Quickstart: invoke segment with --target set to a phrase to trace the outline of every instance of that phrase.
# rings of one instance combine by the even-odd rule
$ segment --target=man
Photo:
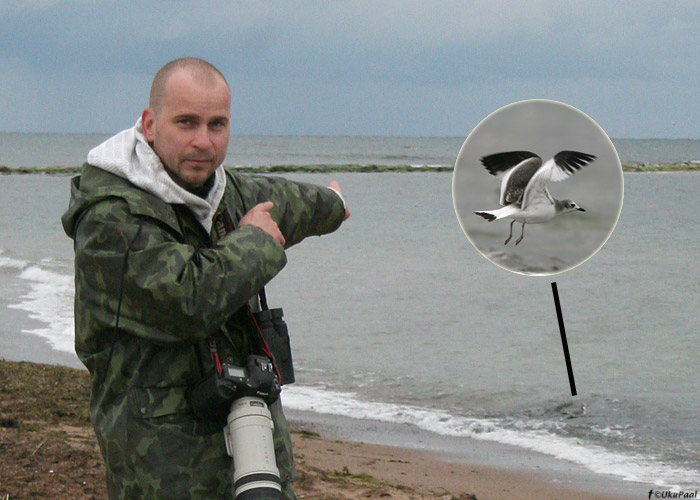
[[[226,452],[222,430],[224,422],[194,418],[187,396],[190,389],[216,372],[216,360],[243,367],[247,354],[259,354],[259,341],[249,304],[286,263],[285,249],[308,236],[333,232],[349,215],[336,182],[331,183],[330,189],[271,177],[247,176],[223,168],[230,130],[230,90],[222,74],[211,65],[199,59],[188,58],[171,61],[155,74],[149,104],[134,127],[118,134],[92,150],[80,176],[72,180],[70,205],[62,220],[66,233],[75,240],[76,296],[75,300],[76,352],[91,373],[92,387],[90,415],[106,465],[108,493],[111,499],[199,499],[232,498],[232,461]],[[294,474],[290,439],[280,402],[269,405],[274,421],[275,452],[284,498],[295,498],[289,482]]]

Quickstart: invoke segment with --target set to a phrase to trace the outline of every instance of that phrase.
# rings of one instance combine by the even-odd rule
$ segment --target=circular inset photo
[[[601,127],[585,114],[574,107],[552,100],[528,100],[514,103],[498,110],[486,117],[468,136],[459,153],[453,175],[453,201],[460,224],[468,239],[479,252],[491,262],[509,271],[526,275],[552,275],[572,269],[590,258],[602,247],[614,230],[622,208],[623,194],[623,174],[619,158],[611,141]]]

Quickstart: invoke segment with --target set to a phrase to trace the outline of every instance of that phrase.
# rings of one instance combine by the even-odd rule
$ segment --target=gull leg
[[[521,236],[517,239],[515,243],[516,245],[520,243],[522,240],[524,236],[524,227],[525,223],[522,223],[522,227]]]
[[[506,239],[504,244],[506,244],[511,240],[512,236],[512,231],[513,223],[516,221],[514,220],[513,219],[510,225],[510,230],[509,237]]]

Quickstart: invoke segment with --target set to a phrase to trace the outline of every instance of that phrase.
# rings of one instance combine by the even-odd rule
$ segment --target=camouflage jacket
[[[231,498],[231,459],[226,453],[221,423],[195,420],[187,401],[187,390],[213,371],[207,339],[215,338],[222,361],[240,365],[253,348],[253,325],[244,305],[285,266],[285,249],[264,231],[254,226],[242,226],[218,238],[215,229],[209,235],[184,205],[170,205],[130,184],[127,180],[86,164],[80,176],[72,179],[70,205],[62,220],[66,232],[75,242],[75,344],[77,354],[92,375],[90,415],[106,465],[109,498],[188,499]],[[271,213],[285,238],[287,248],[308,236],[332,232],[343,222],[343,201],[330,189],[272,177],[246,176],[228,170],[226,191],[214,219],[214,228],[220,225],[224,206],[234,222],[257,203],[270,200],[275,205]],[[270,407],[275,423],[275,449],[283,483],[292,475],[291,444],[279,401]],[[294,498],[287,484],[287,498]]]

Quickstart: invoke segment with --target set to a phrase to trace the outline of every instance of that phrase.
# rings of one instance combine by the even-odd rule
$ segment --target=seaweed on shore
[[[336,165],[318,164],[310,165],[270,165],[248,166],[230,166],[237,171],[248,173],[324,173],[347,172],[437,172],[453,171],[453,166],[435,166],[387,165],[380,165],[370,164],[366,165],[354,164]],[[0,165],[0,174],[39,174],[62,175],[80,173],[81,167],[65,167],[59,166],[37,167],[12,167]]]
[[[33,167],[11,167],[3,165],[0,165],[0,175],[19,174],[41,174],[60,175],[75,174],[80,172],[81,167],[74,166],[65,167],[67,166],[55,166]]]
[[[663,172],[686,171],[700,171],[700,162],[678,162],[680,163],[662,164],[645,164],[623,165],[623,172]]]
[[[89,425],[89,415],[90,379],[87,371],[60,366],[55,366],[25,362],[7,362],[0,359],[0,378],[3,382],[0,386],[0,416],[5,423],[4,427],[11,427],[7,422],[14,422],[14,427],[22,427],[39,422],[54,424],[58,423],[75,426]]]
[[[107,498],[104,464],[88,416],[90,376],[86,370],[27,362],[10,362],[0,358],[0,477],[0,500],[27,500],[35,498],[68,498],[78,500],[102,500]],[[380,498],[387,497],[407,499],[462,500],[475,499],[470,495],[426,494],[405,486],[393,485],[364,473],[350,473],[347,468],[340,472],[329,470],[317,464],[309,464],[302,453],[295,456],[300,478],[293,487],[300,497],[322,499]],[[317,432],[292,424],[295,443],[308,439],[322,439]]]
[[[358,164],[313,164],[309,165],[270,165],[248,166],[230,166],[237,171],[247,173],[369,173],[402,172],[408,173],[421,172],[452,172],[454,167],[450,165],[443,165],[433,166]],[[643,164],[645,163],[623,164],[622,168],[624,172],[664,172],[687,171],[700,171],[700,162],[679,162],[673,163]],[[72,175],[80,173],[82,167],[74,166],[17,167],[0,165],[0,175],[25,174]]]

